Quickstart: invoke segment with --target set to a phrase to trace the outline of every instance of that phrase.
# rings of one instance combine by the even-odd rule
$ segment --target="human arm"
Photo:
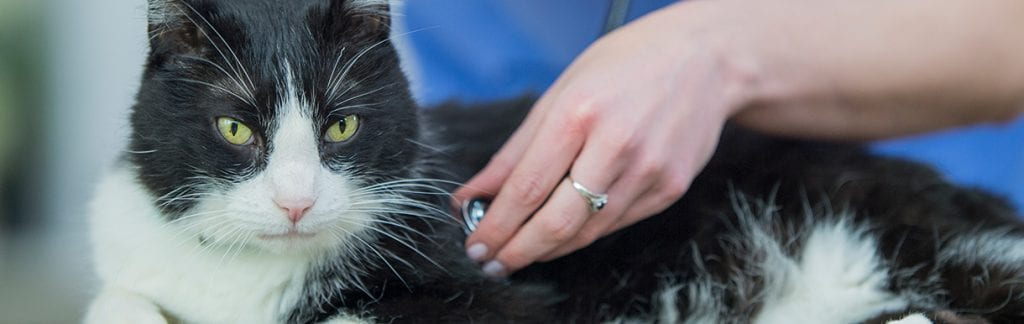
[[[746,126],[779,135],[848,140],[877,139],[979,122],[1010,119],[1024,107],[1024,41],[1024,2],[1012,0],[939,1],[914,0],[830,1],[790,0],[762,1],[688,1],[656,11],[600,39],[575,61],[537,103],[527,119],[486,168],[456,194],[457,199],[497,194],[480,228],[467,241],[468,252],[494,274],[506,274],[538,260],[547,260],[569,253],[606,234],[657,213],[679,198],[712,154],[724,122],[730,118]],[[562,178],[567,174],[594,191],[609,193],[609,204],[593,216],[572,186]]]

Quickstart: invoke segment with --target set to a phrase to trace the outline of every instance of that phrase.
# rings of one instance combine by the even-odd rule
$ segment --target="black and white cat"
[[[487,278],[463,253],[461,228],[450,214],[446,192],[482,165],[521,119],[530,101],[511,102],[484,109],[446,107],[420,112],[412,100],[396,54],[388,39],[389,17],[387,0],[150,0],[151,50],[131,120],[130,148],[98,187],[91,214],[96,267],[103,284],[86,317],[87,323],[151,323],[578,322],[742,323],[969,322],[1024,322],[1024,227],[1008,204],[984,192],[952,186],[923,165],[872,156],[853,146],[772,138],[729,127],[717,154],[680,201],[662,213],[567,257],[528,268],[505,280]]]

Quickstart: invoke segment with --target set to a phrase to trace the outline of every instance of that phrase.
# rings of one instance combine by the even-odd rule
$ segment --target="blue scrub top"
[[[415,97],[423,104],[430,105],[449,100],[476,102],[515,97],[527,92],[542,93],[568,64],[591,43],[600,36],[611,0],[406,0],[401,13],[405,31],[396,31],[406,42],[405,57],[414,63],[405,67],[411,76]],[[1008,125],[974,127],[918,137],[882,142],[875,145],[875,150],[883,154],[906,157],[932,164],[953,181],[970,186],[979,186],[1011,198],[1018,207],[1024,206],[1024,118]],[[627,17],[631,20],[676,1],[662,0],[632,0]]]

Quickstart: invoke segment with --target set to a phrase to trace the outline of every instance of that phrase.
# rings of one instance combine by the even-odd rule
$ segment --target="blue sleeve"
[[[564,68],[592,42],[599,38],[611,0],[498,0],[490,1],[468,0],[447,0],[441,1],[409,0],[404,3],[403,16],[409,48],[416,65],[407,68],[413,77],[413,88],[418,101],[427,105],[449,100],[476,102],[518,96],[525,92],[542,93],[557,77]],[[668,0],[632,0],[628,17],[633,18],[675,1]]]
[[[453,100],[476,102],[519,96],[525,92],[542,93],[571,61],[599,36],[610,4],[610,0],[495,0],[491,1],[469,0],[406,0],[404,10],[404,16],[411,55],[416,63],[410,72],[417,101],[427,105]],[[1012,199],[1017,206],[1024,206],[1024,120],[1001,127],[978,127],[913,138],[882,142],[873,147],[877,152],[922,161],[935,166],[952,180],[966,185],[982,187]],[[632,0],[628,17],[632,19],[673,2],[668,0]]]

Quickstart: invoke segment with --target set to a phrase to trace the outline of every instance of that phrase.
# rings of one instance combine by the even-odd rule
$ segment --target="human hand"
[[[704,30],[688,31],[679,29],[678,4],[640,19],[600,39],[578,57],[536,104],[524,122],[486,167],[454,195],[457,201],[496,194],[486,216],[466,242],[467,254],[477,262],[485,262],[484,271],[492,275],[506,275],[539,260],[547,261],[584,247],[601,237],[663,210],[680,198],[712,154],[725,121],[743,101],[743,87],[748,81],[742,67],[722,50],[722,44]],[[594,214],[566,175],[595,193],[608,193],[608,205]]]

